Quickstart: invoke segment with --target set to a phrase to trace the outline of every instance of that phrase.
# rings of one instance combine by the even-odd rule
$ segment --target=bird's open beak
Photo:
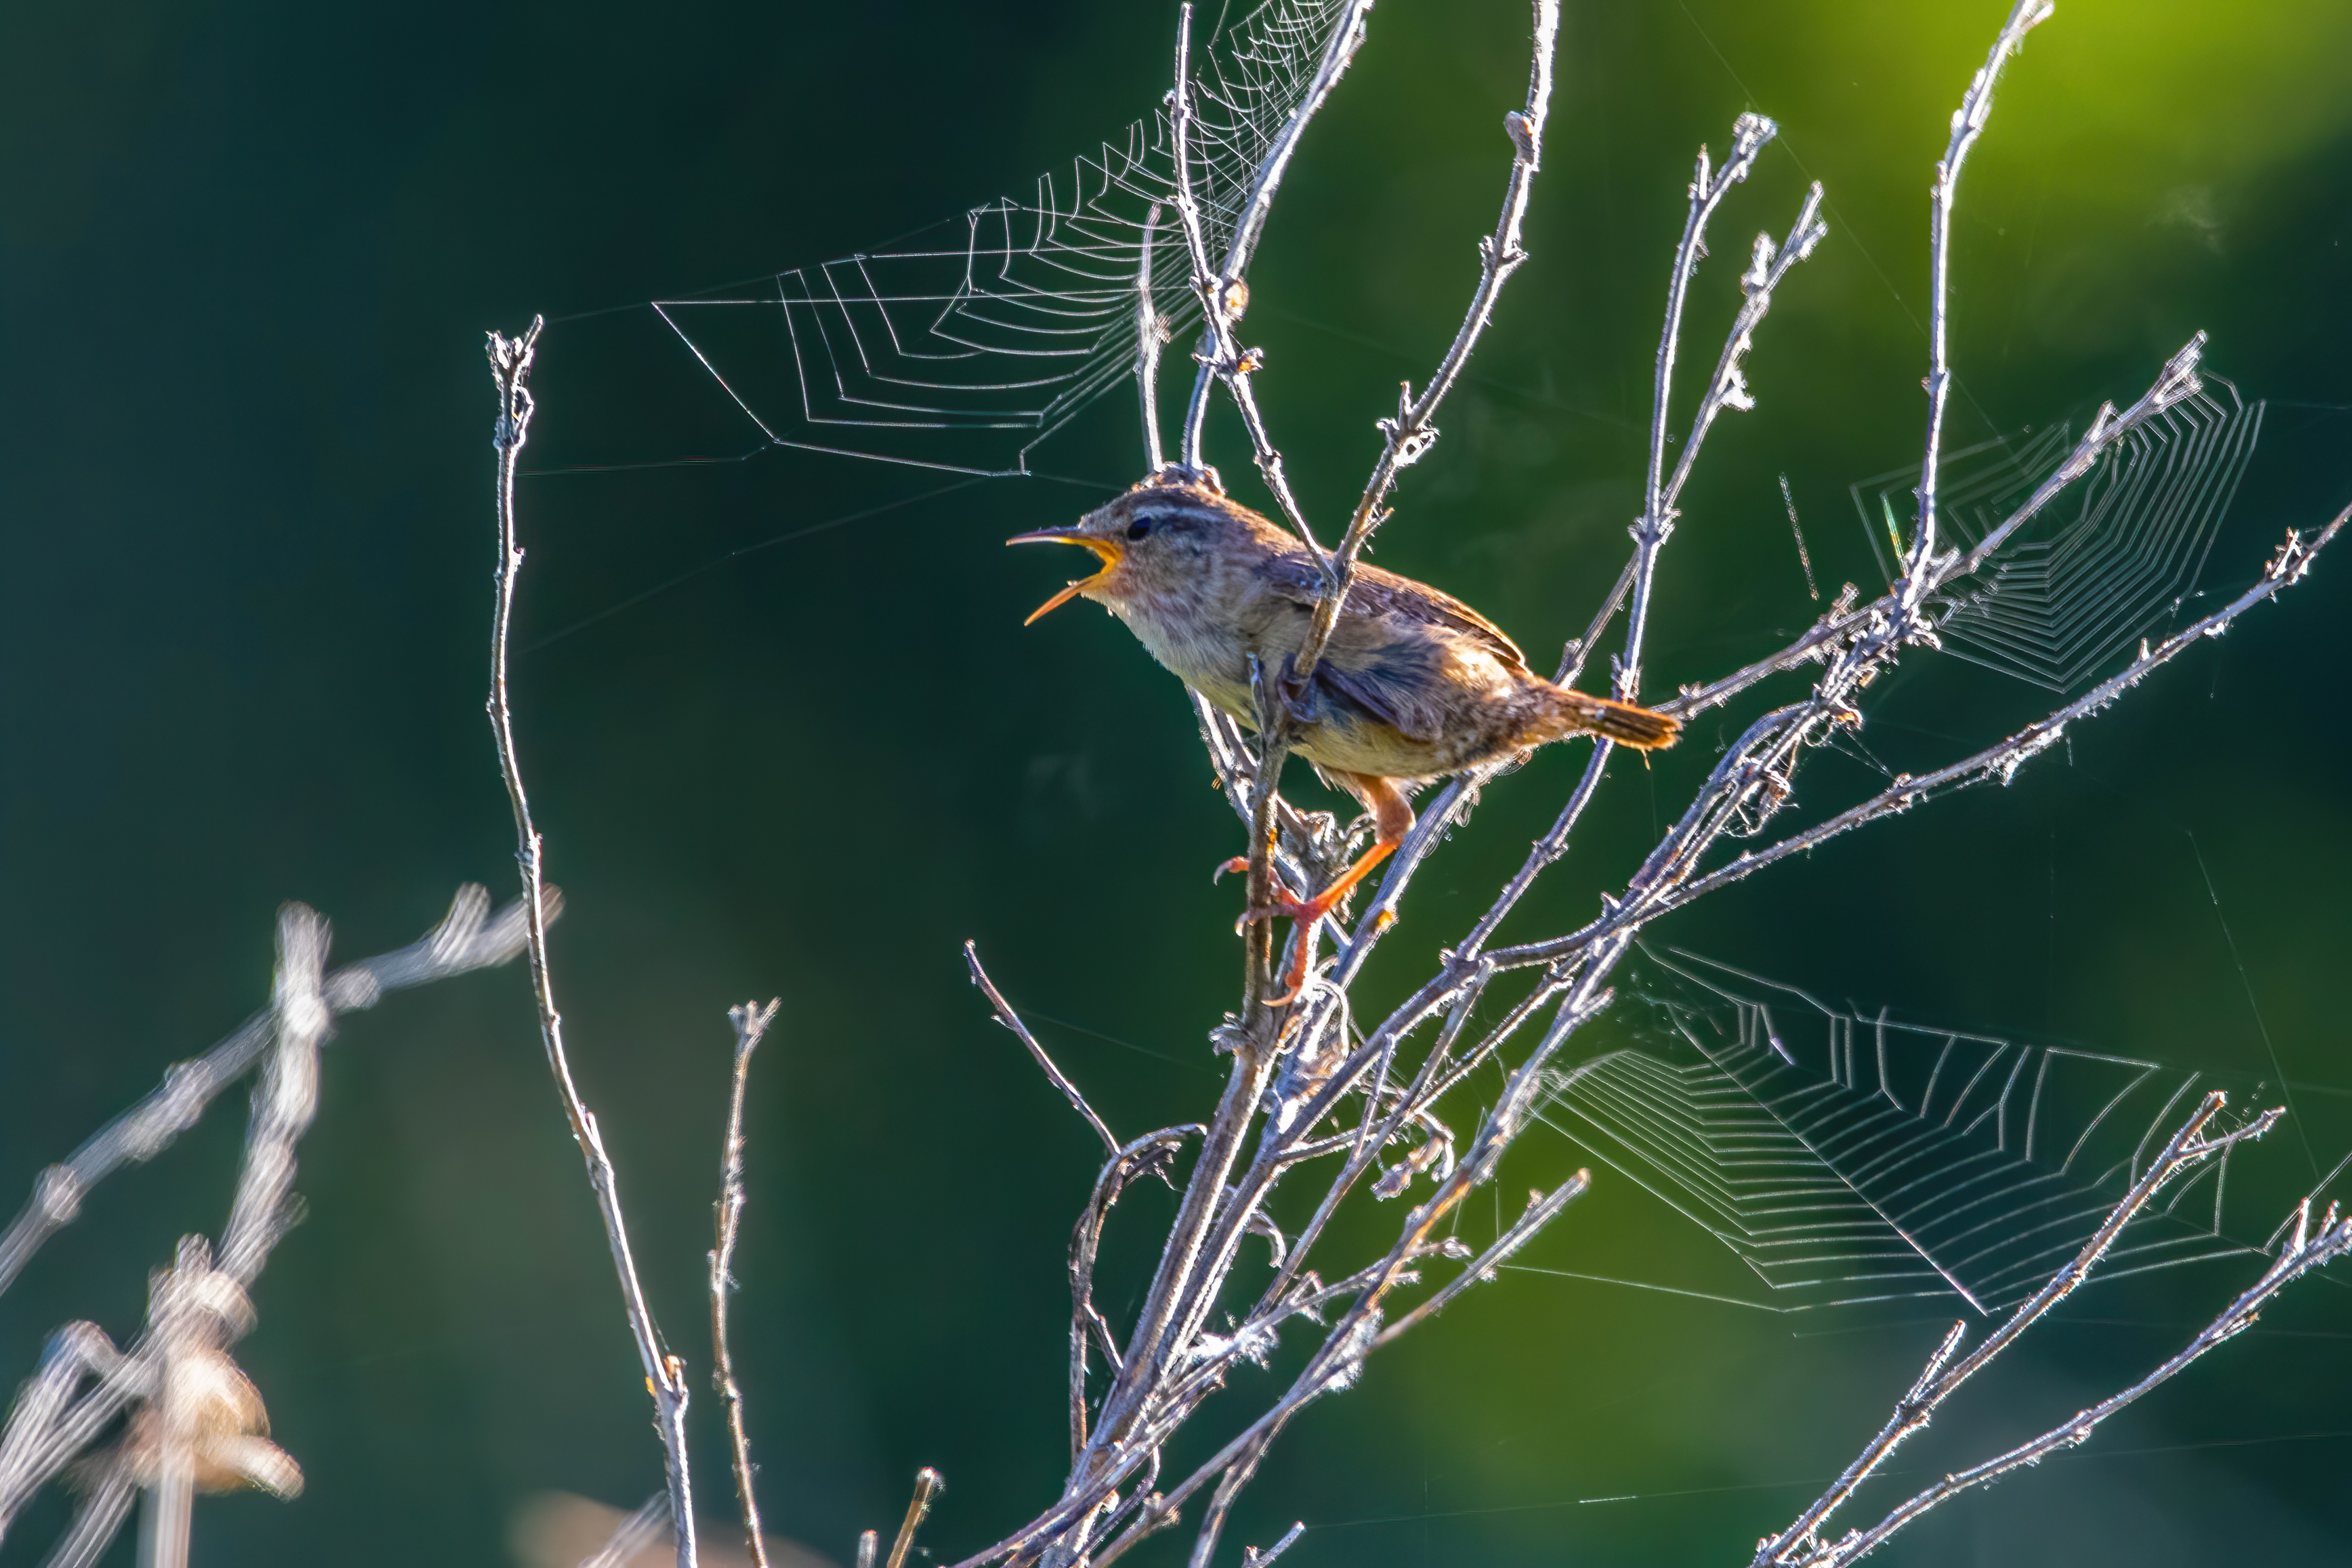
[[[1008,545],[1028,542],[1055,542],[1079,546],[1090,549],[1105,562],[1102,570],[1091,577],[1073,581],[1045,602],[1024,622],[1024,627],[1108,577],[1125,554],[1123,545],[1114,540],[1077,532],[1075,528],[1051,528],[1020,535],[1007,540]]]

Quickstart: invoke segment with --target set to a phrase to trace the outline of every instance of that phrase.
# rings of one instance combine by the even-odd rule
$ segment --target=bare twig
[[[724,1400],[736,1490],[750,1556],[756,1568],[768,1568],[740,1391],[735,1376],[729,1328],[729,1300],[733,1285],[731,1267],[745,1197],[743,1176],[743,1119],[751,1060],[780,1007],[780,998],[761,1006],[747,1002],[729,1009],[735,1038],[731,1085],[722,1153],[719,1196],[715,1207],[716,1243],[709,1257],[714,1387]]]
[[[1942,430],[1951,379],[1947,350],[1950,224],[1958,178],[1967,154],[1989,121],[1994,84],[2008,57],[2021,47],[2025,34],[2053,13],[2053,0],[2017,0],[1984,66],[1975,76],[1952,121],[1952,136],[1946,156],[1937,165],[1931,200],[1930,300],[1930,368],[1927,382],[1929,404],[1923,458],[1916,532],[1906,559],[1906,606],[1916,606],[1926,588],[1924,570],[1936,559],[1937,486]]]
[[[989,978],[978,957],[974,941],[967,940],[963,947],[971,978],[987,998],[999,1020],[1019,1039],[1052,1082],[1101,1139],[1108,1152],[1116,1157],[1120,1151],[1120,1144],[1075,1085],[1053,1061]]]
[[[1744,361],[1781,282],[1793,267],[1810,256],[1828,232],[1819,216],[1822,188],[1813,183],[1784,241],[1776,246],[1761,233],[1755,241],[1750,269],[1742,278],[1743,302],[1718,355],[1717,368],[1669,475],[1664,465],[1680,322],[1690,278],[1704,250],[1706,222],[1732,184],[1742,182],[1778,128],[1760,116],[1743,115],[1735,122],[1732,159],[1710,176],[1705,149],[1700,153],[1684,235],[1671,272],[1666,319],[1656,361],[1648,479],[1643,514],[1632,529],[1635,548],[1614,590],[1561,669],[1561,680],[1572,684],[1606,624],[1630,591],[1633,598],[1623,650],[1617,661],[1616,692],[1623,701],[1637,697],[1656,562],[1677,514],[1677,501],[1717,417],[1725,407],[1746,411],[1754,406],[1743,375]],[[1553,826],[1473,929],[1459,951],[1476,954],[1547,867],[1565,854],[1574,828],[1595,793],[1614,746],[1598,737],[1584,773]]]
[[[1137,278],[1137,377],[1148,472],[1156,473],[1166,465],[1158,410],[1157,385],[1160,351],[1170,334],[1167,323],[1158,311],[1152,289],[1153,254],[1158,225],[1163,209],[1160,203],[1151,204],[1142,229]]]
[[[1192,6],[1181,5],[1175,87],[1170,98],[1176,201],[1192,258],[1193,287],[1202,305],[1204,323],[1202,352],[1180,444],[1181,462],[1196,475],[1205,472],[1201,448],[1212,382],[1223,377],[1243,403],[1267,480],[1295,527],[1305,523],[1282,474],[1279,455],[1266,439],[1245,384],[1255,354],[1242,351],[1233,332],[1249,299],[1245,277],[1281,182],[1309,123],[1335,89],[1363,42],[1372,0],[1352,0],[1332,30],[1317,70],[1258,163],[1250,191],[1234,220],[1222,263],[1213,267],[1200,212],[1192,193],[1190,166],[1192,120],[1189,57]]]
[[[1244,1549],[1244,1568],[1265,1568],[1289,1549],[1302,1536],[1306,1527],[1303,1521],[1294,1523],[1273,1545],[1262,1551],[1252,1546]]]
[[[289,1226],[296,1146],[316,1113],[319,1087],[319,1051],[330,1020],[321,985],[328,939],[326,924],[306,907],[291,904],[280,912],[274,1008],[278,1050],[272,1053],[253,1095],[252,1124],[233,1208],[220,1242],[218,1269],[241,1286],[249,1287],[258,1276],[270,1250]]]
[[[903,1568],[918,1531],[943,1485],[940,1472],[926,1466],[918,1472],[909,1506],[887,1556],[885,1568]]]
[[[1581,1170],[1549,1194],[1531,1190],[1527,1209],[1509,1228],[1463,1270],[1462,1273],[1381,1332],[1373,1342],[1375,1347],[1386,1344],[1439,1312],[1474,1284],[1494,1280],[1496,1270],[1570,1203],[1591,1188],[1591,1171]]]
[[[1715,873],[1688,882],[1663,900],[1662,912],[1680,906],[1779,861],[1806,852],[1865,823],[1908,810],[1941,789],[1990,781],[2008,782],[2021,765],[2060,743],[2069,724],[2101,712],[2152,673],[2202,640],[2224,634],[2239,615],[2301,580],[2319,553],[2352,518],[2352,507],[2346,507],[2307,542],[2293,529],[2257,581],[2221,609],[2151,647],[2147,644],[2129,666],[2046,717],[1961,760],[1918,776],[1900,776],[1885,789],[1819,824],[1760,851],[1747,852]],[[1531,948],[1511,954],[1510,961],[1538,950]]]
[[[219,1256],[201,1236],[182,1239],[174,1269],[157,1272],[152,1291],[150,1331],[134,1354],[144,1400],[110,1469],[147,1489],[139,1550],[142,1568],[186,1568],[194,1498],[200,1479],[236,1473],[288,1497],[300,1490],[299,1469],[259,1435],[267,1429],[258,1396],[228,1358],[226,1345],[250,1327],[254,1317],[245,1294],[289,1225],[296,1147],[316,1113],[320,1048],[330,1017],[320,990],[328,937],[324,921],[299,904],[280,911],[274,1009],[278,1046],[255,1092],[245,1157]]]
[[[2068,457],[2038,485],[2032,495],[1964,555],[1948,553],[1928,568],[1927,592],[1940,595],[1980,569],[2015,533],[2042,513],[2062,494],[2086,476],[2121,439],[2201,390],[2197,373],[2207,336],[2200,330],[2166,363],[2146,392],[2120,414],[2112,403],[2103,404]],[[1826,662],[1835,650],[1874,626],[1894,626],[1903,612],[1900,588],[1858,609],[1853,605],[1850,588],[1813,626],[1785,648],[1712,683],[1685,688],[1675,698],[1658,705],[1661,711],[1685,718],[1720,706],[1772,675]]]
[[[489,333],[488,350],[499,402],[493,443],[498,455],[495,497],[499,535],[488,706],[500,768],[515,821],[526,911],[532,987],[545,1050],[562,1106],[583,1155],[622,1291],[625,1314],[656,1406],[656,1427],[663,1444],[679,1568],[693,1568],[696,1560],[690,1472],[684,1422],[688,1396],[683,1361],[663,1349],[631,1252],[615,1172],[603,1144],[597,1122],[578,1092],[565,1051],[546,944],[547,900],[543,874],[543,842],[532,821],[515,744],[508,687],[508,659],[516,582],[525,555],[518,538],[514,490],[516,473],[535,406],[527,383],[542,320],[537,318],[520,340]]]
[[[2352,1221],[2341,1220],[2331,1204],[2315,1236],[2310,1233],[2308,1199],[2288,1218],[2294,1230],[2292,1243],[2252,1286],[2243,1292],[2179,1353],[2131,1386],[2077,1414],[2073,1419],[1984,1463],[1949,1476],[1897,1507],[1877,1523],[1803,1561],[1807,1568],[1833,1568],[1856,1560],[1911,1521],[1946,1501],[2059,1450],[2086,1442],[2101,1421],[2166,1382],[2207,1353],[2249,1327],[2262,1306],[2292,1283],[2352,1251]]]
[[[1674,526],[1664,466],[1673,376],[1682,318],[1690,279],[1703,252],[1706,223],[1733,184],[1744,181],[1761,150],[1778,132],[1777,125],[1763,116],[1745,112],[1735,120],[1732,153],[1719,172],[1711,171],[1707,152],[1701,148],[1689,193],[1689,207],[1683,237],[1676,248],[1664,321],[1656,358],[1643,513],[1635,525],[1636,554],[1632,569],[1627,657],[1622,662],[1616,685],[1620,697],[1631,701],[1638,690],[1640,651],[1646,631],[1656,556]],[[1721,403],[1732,397],[1747,332],[1738,326],[1722,356],[1731,380],[1720,371],[1693,430],[1702,438]],[[1819,236],[1811,233],[1820,192],[1816,188],[1792,235],[1806,234],[1802,250],[1809,253]],[[1686,449],[1675,472],[1674,486],[1678,490],[1696,455]],[[1751,306],[1759,291],[1769,305],[1769,289],[1750,291]]]
[[[1437,437],[1433,416],[1465,367],[1490,320],[1505,283],[1528,258],[1519,240],[1540,157],[1550,93],[1559,18],[1558,0],[1535,0],[1530,78],[1525,108],[1505,114],[1505,130],[1515,152],[1503,204],[1493,234],[1479,239],[1480,277],[1457,333],[1418,398],[1405,382],[1395,418],[1377,421],[1383,447],[1330,564],[1336,583],[1326,591],[1287,679],[1296,689],[1304,689],[1333,632],[1357,561],[1375,528],[1386,517],[1385,502],[1400,473],[1426,455]]]
[[[1456,335],[1418,399],[1404,383],[1395,418],[1377,421],[1383,447],[1339,546],[1326,564],[1327,581],[1300,648],[1282,672],[1268,672],[1275,692],[1259,694],[1259,775],[1251,821],[1248,892],[1251,908],[1265,907],[1272,896],[1270,857],[1276,794],[1293,731],[1295,694],[1306,692],[1337,624],[1358,562],[1372,533],[1388,515],[1384,504],[1402,470],[1423,457],[1438,436],[1434,415],[1465,368],[1488,324],[1506,282],[1528,257],[1519,239],[1539,160],[1550,92],[1559,20],[1558,0],[1534,0],[1530,78],[1524,109],[1506,112],[1503,127],[1514,152],[1504,200],[1493,234],[1480,237],[1481,275]],[[1261,1013],[1271,968],[1271,946],[1262,921],[1253,925],[1246,960],[1243,1026],[1245,1035],[1265,1028]],[[1411,868],[1393,867],[1383,884],[1401,890]],[[1292,941],[1312,946],[1316,931],[1294,929]]]
[[[1097,1339],[1115,1373],[1123,1363],[1114,1332],[1092,1301],[1093,1273],[1104,1225],[1125,1186],[1147,1172],[1165,1176],[1175,1152],[1185,1137],[1202,1135],[1206,1129],[1196,1124],[1154,1131],[1115,1151],[1100,1173],[1088,1203],[1074,1228],[1069,1260],[1072,1313],[1070,1334],[1069,1404],[1073,1462],[1085,1448],[1088,1427],[1086,1396],[1090,1335]]]

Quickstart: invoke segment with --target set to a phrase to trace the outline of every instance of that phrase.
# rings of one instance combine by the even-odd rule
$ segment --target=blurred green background
[[[511,833],[481,716],[490,572],[490,400],[479,335],[841,255],[1031,183],[1148,109],[1163,87],[1169,6],[1032,1],[848,5],[19,5],[0,15],[0,1199],[267,997],[271,910],[315,904],[347,957],[408,940],[453,887],[511,884]],[[1094,1168],[1089,1135],[990,1020],[957,946],[975,938],[1059,1059],[1125,1129],[1180,1121],[1213,1102],[1206,1035],[1232,996],[1234,894],[1207,869],[1237,848],[1175,685],[1083,606],[1024,631],[1062,566],[998,542],[1108,490],[993,481],[761,550],[526,655],[515,676],[527,768],[569,903],[555,941],[560,983],[589,1101],[604,1114],[652,1295],[671,1338],[707,1367],[700,1288],[728,1059],[726,1006],[780,994],[783,1018],[757,1067],[739,1354],[772,1525],[842,1561],[936,1464],[951,1489],[925,1542],[961,1553],[1033,1510],[1058,1477],[1066,1301],[1061,1258]],[[1999,4],[1571,4],[1530,246],[1380,559],[1489,612],[1536,654],[1580,630],[1637,507],[1649,361],[1690,157],[1754,107],[1786,129],[1718,224],[1689,357],[1707,361],[1735,301],[1747,235],[1785,230],[1808,176],[1827,183],[1832,235],[1783,290],[1748,377],[1760,406],[1726,417],[1668,555],[1652,689],[1771,647],[1817,612],[1805,596],[1775,477],[1784,472],[1824,584],[1876,588],[1845,484],[1916,451],[1924,366],[1925,191]],[[2242,1075],[2272,1075],[2265,1029],[2324,1156],[2352,1144],[2345,821],[2347,567],[2328,560],[2283,609],[2185,659],[2009,788],[1941,803],[1709,902],[1660,933],[1667,941],[1897,1013]],[[547,1488],[632,1506],[659,1483],[646,1412],[593,1215],[550,1092],[520,969],[456,982],[352,1019],[331,1056],[287,1242],[243,1352],[310,1490],[291,1507],[247,1496],[201,1505],[199,1563],[499,1563],[508,1518]],[[2013,68],[1969,173],[1956,237],[1954,440],[2060,419],[2144,385],[2200,326],[2211,364],[2274,401],[2208,582],[2247,581],[2284,528],[2352,500],[2352,6],[2285,0],[2239,8],[2066,0]],[[1601,1282],[1508,1275],[1374,1362],[1276,1449],[1228,1539],[1267,1542],[1294,1518],[1299,1563],[1739,1562],[1853,1451],[1948,1320],[1925,1312],[1780,1316]],[[1255,284],[1261,395],[1319,517],[1353,497],[1396,381],[1421,378],[1457,320],[1505,172],[1526,15],[1511,1],[1392,0],[1289,180]],[[2352,1319],[2342,1281],[2307,1284],[2262,1327],[2118,1422],[2084,1453],[1954,1506],[1885,1555],[1912,1564],[2344,1561]],[[555,473],[527,481],[527,639],[561,629],[728,551],[932,487],[933,476],[787,453],[725,467]],[[241,1106],[108,1186],[0,1303],[0,1377],[58,1322],[135,1329],[147,1269],[225,1212]],[[556,320],[541,350],[535,465],[562,470],[749,445],[638,312]],[[2038,1430],[2165,1355],[2245,1271],[2210,1268],[2097,1291],[1937,1424],[1919,1474]],[[1549,754],[1489,790],[1486,804],[1417,884],[1368,989],[1392,995],[1453,938],[1550,816],[1577,759]],[[1528,1260],[1548,1268],[1759,1293],[1706,1238],[1607,1172]],[[1614,778],[1574,855],[1510,928],[1565,928],[1622,874],[1721,738]],[[1913,679],[1870,734],[1899,767],[2023,716],[2032,694],[1990,680]],[[1137,467],[1123,395],[1059,441],[1039,466],[1108,486]],[[1586,1156],[1532,1137],[1503,1185],[1538,1183]],[[1129,1290],[1164,1195],[1121,1210]],[[696,1410],[706,1500],[729,1493],[707,1396]],[[33,1563],[64,1513],[36,1509],[0,1560]],[[1867,782],[1822,765],[1811,805]],[[1229,427],[1212,455],[1255,496]]]

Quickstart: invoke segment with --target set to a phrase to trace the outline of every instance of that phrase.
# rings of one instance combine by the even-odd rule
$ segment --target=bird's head
[[[1226,553],[1271,526],[1207,486],[1172,473],[1144,480],[1113,501],[1069,525],[1018,535],[1007,543],[1055,542],[1087,548],[1104,563],[1096,574],[1069,583],[1029,616],[1026,625],[1078,595],[1117,603],[1160,590],[1171,590],[1197,578],[1209,558]]]

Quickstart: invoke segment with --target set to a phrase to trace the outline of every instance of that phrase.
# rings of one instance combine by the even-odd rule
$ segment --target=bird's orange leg
[[[1267,998],[1268,1006],[1282,1006],[1295,999],[1304,987],[1314,947],[1314,925],[1339,904],[1362,880],[1391,855],[1412,828],[1416,820],[1406,798],[1391,779],[1325,769],[1327,776],[1350,792],[1374,814],[1376,841],[1340,876],[1311,899],[1300,900],[1276,878],[1273,904],[1247,912],[1242,923],[1279,915],[1293,920],[1298,935],[1294,959],[1285,976],[1283,993]],[[1238,857],[1222,869],[1246,870],[1246,857]]]

